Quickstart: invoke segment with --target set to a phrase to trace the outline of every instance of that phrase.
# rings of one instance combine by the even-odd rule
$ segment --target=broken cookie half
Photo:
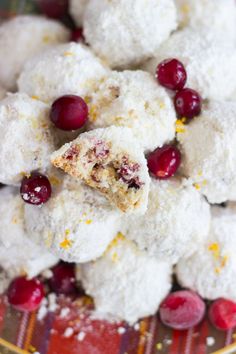
[[[150,179],[145,158],[141,148],[129,128],[119,127],[112,127],[101,129],[96,129],[82,134],[75,140],[63,146],[57,151],[52,154],[51,160],[53,165],[63,170],[67,173],[76,178],[82,179],[87,185],[98,190],[104,195],[123,212],[134,212],[145,213],[147,206]]]

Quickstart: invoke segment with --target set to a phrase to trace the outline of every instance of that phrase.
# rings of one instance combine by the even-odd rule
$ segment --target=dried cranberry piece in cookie
[[[142,149],[129,128],[112,126],[104,129],[96,129],[79,135],[77,139],[70,143],[65,145],[53,154],[51,160],[54,166],[60,168],[76,178],[81,179],[91,187],[99,191],[121,210],[125,212],[130,211],[137,211],[142,212],[146,210],[150,179],[147,168],[146,161]]]
[[[42,13],[51,18],[60,18],[67,14],[68,10],[68,5],[69,1],[67,0],[36,0],[36,2],[38,6]]]

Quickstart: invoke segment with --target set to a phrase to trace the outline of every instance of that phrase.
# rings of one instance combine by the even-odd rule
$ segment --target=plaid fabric
[[[197,327],[188,331],[172,331],[162,326],[157,316],[155,316],[142,320],[138,329],[131,328],[124,324],[110,324],[104,321],[93,320],[89,318],[87,298],[81,298],[75,302],[67,301],[66,305],[70,310],[68,315],[65,319],[60,317],[60,308],[55,313],[49,313],[43,321],[38,321],[35,313],[20,313],[13,310],[0,297],[0,354],[11,354],[16,353],[21,354],[37,352],[41,354],[208,354],[213,352],[228,345],[236,340],[236,329],[225,333],[215,331],[206,319]],[[38,10],[34,0],[0,0],[0,18],[7,18],[17,14],[30,13],[34,13]],[[73,328],[73,334],[68,338],[65,337],[65,331],[68,327]],[[213,337],[215,342],[212,346],[207,345],[207,338]],[[65,300],[60,300],[60,307],[65,307]],[[18,348],[10,347],[10,343],[14,344]],[[2,338],[6,341],[2,343]]]
[[[66,299],[62,298],[58,300],[59,308],[53,313],[49,312],[45,318],[41,321],[37,320],[36,313],[22,313],[14,311],[2,300],[0,302],[0,336],[20,348],[29,353],[37,352],[41,354],[206,354],[215,352],[218,349],[235,341],[236,335],[236,329],[226,332],[217,332],[209,323],[206,319],[199,325],[188,331],[172,331],[164,327],[159,321],[158,316],[153,316],[142,320],[139,324],[139,328],[128,327],[125,323],[113,324],[100,320],[92,319],[90,314],[91,303],[87,297],[78,298],[74,303],[71,299]],[[213,337],[216,343],[211,346],[207,345],[207,338]],[[61,308],[68,308],[66,318],[62,318]],[[69,337],[65,337],[67,328],[72,328],[73,332]],[[0,345],[0,353],[17,353],[17,351],[3,351]]]

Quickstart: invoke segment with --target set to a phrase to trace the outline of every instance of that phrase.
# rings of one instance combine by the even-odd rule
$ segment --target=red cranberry
[[[201,298],[194,292],[185,290],[181,290],[170,294],[162,303],[160,307],[160,317],[162,322],[167,326],[174,329],[181,330],[185,330],[190,328],[198,324],[203,319],[205,312],[205,304]]]
[[[217,329],[222,330],[227,330],[232,328],[236,326],[236,303],[232,301],[222,298],[220,298],[212,303],[209,309],[209,317],[212,323]]]
[[[183,88],[186,82],[187,78],[187,74],[184,66],[181,62],[176,59],[167,59],[163,61],[157,66],[157,69],[156,74],[159,84],[171,90],[179,90]]]
[[[39,306],[44,296],[44,291],[42,283],[37,279],[33,279],[29,280],[24,277],[19,277],[13,280],[8,289],[7,295],[9,303],[15,308],[21,311],[32,311],[36,310]]]
[[[24,177],[21,183],[21,186],[20,191],[22,199],[27,203],[35,205],[40,205],[45,203],[50,199],[52,190],[51,191],[51,186],[50,182],[47,177],[38,173],[34,173],[29,177]]]
[[[200,95],[194,90],[187,88],[186,88],[176,93],[178,94],[175,95],[174,102],[175,108],[177,113],[180,117],[184,117],[190,119],[191,119],[196,116],[198,116],[201,112],[202,104],[202,100]]]
[[[76,28],[76,29],[72,31],[71,36],[71,41],[78,42],[82,42],[84,41],[83,28]]]
[[[52,269],[53,274],[52,278],[49,279],[49,283],[50,287],[55,293],[60,294],[64,294],[66,295],[74,293],[76,289],[75,273],[75,269],[74,264],[66,263],[61,262]]]
[[[179,167],[181,160],[181,156],[180,152],[177,147],[170,145],[165,145],[164,147],[158,148],[152,152],[148,155],[147,162],[150,173],[151,173],[158,179],[167,179],[171,177],[175,174]]]
[[[39,8],[42,13],[51,18],[60,18],[67,14],[68,10],[68,6],[69,0],[36,0]]]
[[[56,100],[52,105],[51,110],[50,116],[51,120],[55,125],[58,128],[62,130],[69,131],[75,130],[79,129],[84,126],[88,118],[88,107],[84,100],[80,97],[75,95],[65,95]]]

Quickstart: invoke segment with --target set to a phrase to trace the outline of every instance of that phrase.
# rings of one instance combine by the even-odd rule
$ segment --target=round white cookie
[[[211,33],[206,33],[202,30],[194,30],[190,28],[185,29],[174,33],[159,49],[155,57],[147,62],[144,66],[144,69],[154,74],[159,63],[165,59],[170,58],[175,58],[181,61],[185,66],[187,73],[187,87],[194,89],[204,98],[213,99],[225,99],[230,97],[236,88],[236,81],[231,78],[236,77],[236,47],[230,42],[218,39]]]
[[[52,195],[49,201],[41,207],[34,206],[29,204],[25,205],[25,217],[27,230],[30,240],[47,247],[55,255],[65,261],[81,263],[91,261],[102,255],[108,245],[115,236],[119,228],[119,213],[111,207],[109,203],[99,194],[85,186],[75,182],[66,180]]]
[[[98,55],[103,58],[113,67],[126,67],[132,64],[138,64],[154,54],[162,42],[166,40],[172,31],[176,28],[177,24],[176,17],[177,19],[176,8],[173,0],[148,0],[134,0],[136,1],[118,0],[109,1],[107,0],[89,0],[84,17],[84,32],[86,40]]]
[[[84,13],[88,2],[88,0],[70,0],[69,5],[69,10],[70,14],[77,26],[81,27],[83,22]]]
[[[138,140],[145,151],[154,149],[173,139],[175,135],[175,128],[176,114],[171,100],[165,89],[162,88],[150,74],[139,70],[137,71],[128,71],[118,72],[114,71],[103,80],[96,90],[92,93],[89,101],[90,113],[89,128],[93,129],[96,128],[105,127],[113,125],[118,126],[123,126],[131,128],[133,133]]]
[[[177,135],[177,138],[180,143],[183,158],[182,169],[184,175],[191,178],[201,193],[205,195],[210,203],[221,203],[230,200],[236,200],[236,156],[235,152],[236,130],[236,102],[216,101],[212,101],[204,107],[202,114],[194,119],[184,127],[184,132]]]
[[[0,58],[0,84],[4,87],[9,90],[15,89],[17,79],[24,66],[26,61],[46,48],[56,44],[66,42],[69,38],[69,31],[60,23],[50,19],[45,18],[41,16],[26,15],[24,16],[18,16],[0,25],[0,51],[3,53]]]
[[[4,97],[5,99],[5,97],[7,93],[5,89],[1,86],[0,87],[0,99],[1,101]]]
[[[66,144],[52,154],[51,161],[54,166],[63,170],[67,173],[75,178],[82,180],[91,187],[99,191],[114,205],[118,207],[121,211],[141,214],[145,213],[147,207],[150,178],[148,172],[146,160],[140,145],[133,135],[131,129],[124,127],[119,127],[111,126],[111,127],[96,129],[82,134],[76,139],[70,143]]]
[[[204,245],[200,246],[196,252],[190,258],[184,258],[178,263],[176,271],[178,279],[181,285],[196,291],[204,298],[211,300],[223,297],[236,301],[236,289],[235,285],[236,263],[235,253],[236,251],[236,204],[232,204],[225,208],[219,207],[212,207],[212,219],[211,226],[208,238]]]
[[[96,311],[106,316],[111,316],[121,320],[125,320],[132,324],[136,322],[140,318],[154,314],[157,310],[161,302],[168,293],[171,287],[171,267],[168,263],[157,260],[138,250],[134,243],[125,239],[123,235],[119,233],[117,237],[111,244],[103,256],[94,262],[91,262],[78,267],[78,277],[82,282],[84,288],[87,294],[91,295],[94,299]]]
[[[197,0],[175,0],[177,8],[179,22],[182,27],[189,26],[196,29],[203,28],[208,32],[213,32],[215,36],[224,36],[224,40],[235,40],[236,34],[236,8],[234,0]]]
[[[55,149],[55,143],[52,134],[52,129],[49,117],[49,107],[43,103],[24,94],[17,93],[9,95],[0,102],[0,182],[4,184],[11,184],[15,185],[19,184],[25,174],[29,174],[36,169],[44,173],[50,165],[50,155]]]
[[[148,254],[162,260],[166,260],[174,265],[184,255],[193,253],[206,238],[210,224],[210,209],[208,204],[193,186],[189,185],[188,182],[174,178],[168,181],[160,181],[152,179],[150,187],[148,207],[146,214],[140,217],[128,217],[126,227],[127,237],[137,243],[138,247],[142,250],[146,250]]]
[[[18,82],[19,91],[35,96],[46,102],[51,102],[60,97],[67,94],[76,94],[83,97],[85,96],[95,89],[97,82],[108,73],[108,68],[97,58],[96,58],[88,48],[81,44],[75,42],[56,46],[45,51],[26,63],[25,67],[20,76]]]
[[[29,277],[37,276],[39,273],[57,263],[58,258],[48,252],[46,248],[38,246],[27,237],[24,222],[24,204],[17,189],[10,187],[5,187],[0,189],[0,211],[1,215],[0,222],[0,266],[7,274],[11,278],[25,274]]]

